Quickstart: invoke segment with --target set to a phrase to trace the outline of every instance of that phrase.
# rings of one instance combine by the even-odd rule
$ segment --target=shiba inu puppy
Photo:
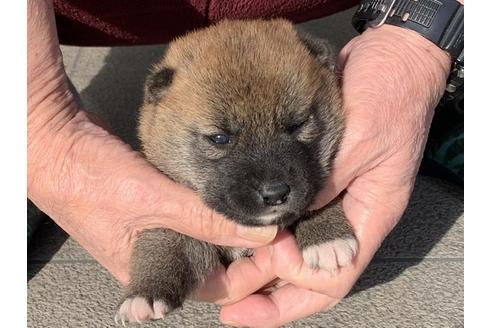
[[[298,31],[287,20],[224,21],[206,29],[193,32],[172,42],[164,59],[156,66],[146,82],[145,95],[139,119],[139,136],[142,142],[142,150],[148,160],[170,178],[195,190],[209,206],[239,224],[249,226],[274,225],[290,229],[295,235],[305,260],[311,267],[331,271],[350,264],[357,251],[357,242],[338,201],[316,211],[307,210],[328,175],[343,133],[344,123],[339,85],[332,68],[332,55],[328,44]],[[134,249],[131,266],[131,280],[115,317],[116,322],[131,322],[162,318],[170,311],[180,306],[187,297],[200,286],[219,263],[229,263],[239,257],[251,255],[251,250],[217,246],[165,229],[153,229],[141,233]]]

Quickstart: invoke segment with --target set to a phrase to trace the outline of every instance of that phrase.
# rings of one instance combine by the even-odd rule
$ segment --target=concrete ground
[[[289,327],[462,327],[464,323],[463,314],[463,189],[431,178],[419,177],[409,207],[400,223],[387,239],[349,297],[333,309],[288,325]],[[114,327],[113,313],[121,292],[117,282],[76,243],[50,220],[42,223],[28,249],[28,327]],[[114,132],[134,147],[138,145],[135,135],[135,117],[142,95],[142,85],[150,65],[158,60],[165,50],[163,46],[125,48],[90,48],[62,47],[67,72],[79,92],[86,108],[97,113],[110,124]],[[188,302],[183,309],[175,312],[163,321],[146,324],[142,327],[222,327],[218,320],[219,308],[209,304]],[[303,24],[313,34],[330,39],[339,49],[355,34],[349,24],[353,9],[333,16]]]

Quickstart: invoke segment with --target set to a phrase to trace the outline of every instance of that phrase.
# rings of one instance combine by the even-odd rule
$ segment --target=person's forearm
[[[62,111],[61,108],[69,107],[72,97],[66,97],[68,90],[68,86],[57,36],[52,5],[51,0],[28,0],[28,52],[27,57],[28,61],[27,65],[28,103],[28,123],[30,128],[28,132],[35,132],[44,124],[48,124],[55,128],[60,124],[64,124],[75,112],[69,113],[69,111]],[[62,119],[60,113],[67,117]],[[60,104],[60,99],[64,102]],[[53,126],[50,124],[57,124]]]
[[[56,157],[66,153],[67,149],[73,144],[74,132],[70,125],[79,110],[68,87],[68,82],[63,65],[62,57],[59,47],[52,5],[52,0],[28,0],[28,52],[27,83],[28,87],[27,102],[28,106],[27,121],[28,143],[28,195],[35,203],[40,193],[48,191],[40,177],[46,174]],[[80,115],[82,120],[84,115]]]

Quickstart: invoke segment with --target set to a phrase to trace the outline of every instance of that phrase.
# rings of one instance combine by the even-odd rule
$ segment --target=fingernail
[[[230,326],[239,327],[240,325],[239,323],[232,321],[222,321],[223,324]]]
[[[247,240],[264,244],[266,244],[274,239],[277,233],[277,226],[252,227],[247,227],[238,225],[237,230],[237,235]]]

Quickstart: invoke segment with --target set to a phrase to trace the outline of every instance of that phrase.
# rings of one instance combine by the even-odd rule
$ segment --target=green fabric
[[[458,177],[462,182],[464,179],[464,129],[462,125],[445,136],[441,136],[432,141],[430,145],[428,145],[425,156],[430,159],[441,165]]]

